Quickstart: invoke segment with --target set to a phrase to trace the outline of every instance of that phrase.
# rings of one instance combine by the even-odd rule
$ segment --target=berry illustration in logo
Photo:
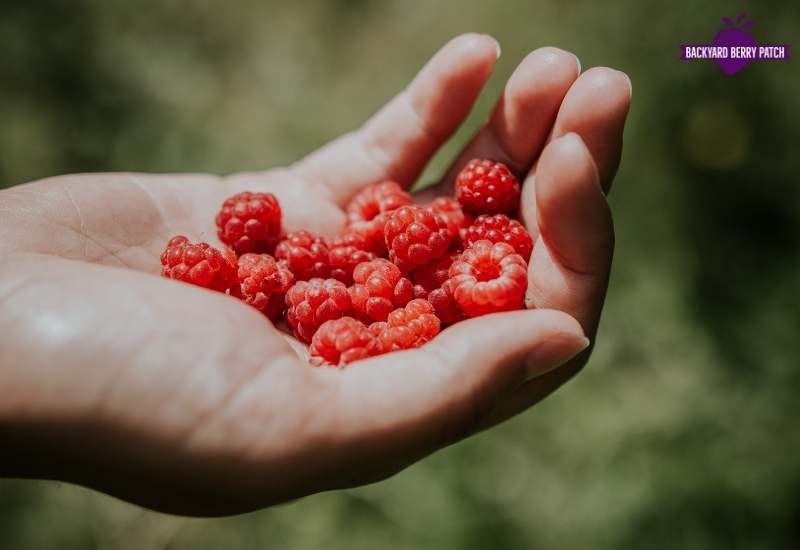
[[[717,34],[712,43],[713,46],[730,48],[739,47],[751,47],[758,46],[755,38],[749,33],[744,30],[753,27],[753,23],[747,19],[746,13],[741,13],[736,20],[726,17],[722,18],[725,25]],[[726,75],[732,75],[740,71],[750,64],[753,59],[745,58],[729,57],[714,59]]]

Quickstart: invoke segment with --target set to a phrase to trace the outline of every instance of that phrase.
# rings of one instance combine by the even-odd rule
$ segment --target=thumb
[[[360,458],[380,462],[385,459],[407,463],[475,432],[483,418],[502,397],[531,377],[556,368],[587,347],[589,342],[577,321],[567,314],[553,310],[524,310],[490,315],[464,321],[445,330],[431,342],[418,349],[390,354],[354,364],[343,372],[339,395],[332,407],[339,449],[350,448]]]

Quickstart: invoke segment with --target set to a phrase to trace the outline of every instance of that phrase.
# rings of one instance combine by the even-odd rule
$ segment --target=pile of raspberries
[[[262,312],[279,327],[284,318],[296,338],[310,345],[311,364],[341,366],[353,361],[394,351],[417,347],[433,339],[443,327],[470,317],[522,308],[527,284],[527,264],[533,248],[531,236],[519,222],[509,217],[519,209],[520,184],[504,164],[478,159],[471,161],[457,177],[455,199],[443,196],[424,206],[413,204],[412,197],[392,180],[370,185],[354,196],[346,208],[347,222],[342,234],[329,238],[304,230],[283,234],[281,206],[272,193],[241,192],[225,200],[216,218],[219,239],[229,247],[222,251],[204,242],[193,243],[183,236],[172,237],[161,256],[162,276],[232,295]]]

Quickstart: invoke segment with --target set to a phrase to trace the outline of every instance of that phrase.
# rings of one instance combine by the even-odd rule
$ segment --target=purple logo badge
[[[785,61],[790,59],[789,52],[790,48],[789,44],[758,44],[752,34],[748,31],[754,24],[747,19],[746,13],[742,13],[734,20],[728,17],[722,19],[725,26],[718,31],[711,44],[682,44],[680,59],[684,61],[712,60],[718,64],[726,75],[730,76],[740,71],[746,67],[753,61]]]

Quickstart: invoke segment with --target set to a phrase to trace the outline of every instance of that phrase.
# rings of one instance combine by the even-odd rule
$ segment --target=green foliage
[[[532,411],[496,429],[450,448],[377,486],[322,495],[238,518],[197,520],[157,515],[82,489],[53,482],[0,482],[0,548],[380,548],[669,548],[791,548],[800,536],[800,432],[793,423],[797,417],[800,236],[799,74],[795,62],[755,64],[731,78],[709,63],[679,63],[678,44],[710,40],[732,7],[721,0],[653,5],[630,0],[614,3],[517,0],[505,2],[342,1],[311,4],[247,0],[235,2],[10,1],[3,5],[0,23],[0,182],[11,185],[58,173],[105,170],[231,172],[289,162],[355,126],[397,91],[433,51],[451,36],[469,30],[493,33],[503,45],[503,57],[474,115],[424,174],[434,179],[455,150],[478,125],[516,63],[532,48],[553,44],[576,52],[585,68],[603,63],[629,72],[635,89],[622,166],[611,198],[618,234],[614,274],[595,355],[580,377]],[[797,36],[800,4],[788,0],[755,6],[749,14],[760,42],[786,42]]]

